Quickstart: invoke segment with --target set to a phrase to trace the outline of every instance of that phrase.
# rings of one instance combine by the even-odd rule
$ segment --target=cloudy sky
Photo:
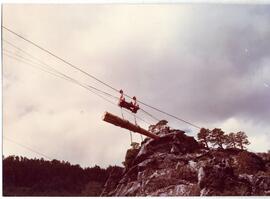
[[[219,127],[228,132],[245,131],[251,143],[248,150],[261,152],[270,150],[270,5],[180,4],[160,5],[10,5],[3,6],[3,25],[42,46],[116,88],[121,89],[145,102],[203,127],[212,128]],[[92,166],[96,164],[101,166],[120,165],[130,144],[129,132],[101,121],[105,110],[121,116],[120,109],[79,86],[41,71],[17,60],[25,54],[3,41],[4,56],[3,61],[3,132],[4,136],[3,145],[4,156],[13,154],[31,157],[42,157],[20,146],[21,145],[31,148],[52,158],[63,160],[84,166]],[[3,39],[26,51],[51,66],[80,81],[97,87],[117,96],[118,94],[75,70],[3,29]],[[189,135],[195,136],[198,130],[145,107],[145,109],[160,119],[167,119],[173,128],[186,129]],[[150,117],[139,111],[138,116],[150,123],[154,122]],[[134,135],[135,141],[140,141],[140,135]],[[133,121],[133,117],[124,113],[129,120]],[[140,125],[147,128],[147,124],[139,121]],[[5,54],[17,56],[16,60]]]

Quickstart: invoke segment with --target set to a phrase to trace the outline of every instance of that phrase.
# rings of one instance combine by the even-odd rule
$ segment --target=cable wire
[[[55,159],[53,158],[52,158],[46,155],[45,154],[31,148],[27,146],[20,143],[16,142],[13,140],[11,140],[11,139],[4,136],[3,137],[4,139],[17,145],[30,151],[39,155],[40,155],[45,158],[51,160]]]
[[[130,137],[130,141],[132,146],[133,141],[132,134],[132,133],[129,129]],[[125,120],[123,113],[123,110],[121,106],[121,111],[122,119]]]
[[[50,71],[44,70],[44,68],[39,67],[33,64],[23,60],[18,59],[16,56],[10,55],[9,54],[5,52],[7,50],[3,49],[4,53],[2,53],[10,58],[14,59],[23,63],[39,69],[44,72],[48,73],[59,78],[61,78],[65,80],[78,85],[86,89],[94,94],[98,96],[104,100],[112,104],[117,106],[116,103],[113,102],[109,100],[103,96],[96,92],[90,89],[92,88],[91,86],[89,89],[88,85],[84,85],[70,77],[65,75],[65,76],[58,75]],[[146,123],[147,124],[151,125],[152,124],[148,122],[141,118],[137,116],[138,119]],[[133,115],[132,114],[125,110],[123,110],[127,113],[131,115]],[[93,87],[94,88],[96,89],[97,88]]]
[[[69,62],[62,58],[56,55],[50,51],[33,42],[29,40],[17,33],[4,26],[2,26],[2,28],[13,34],[22,39],[33,45],[43,51],[60,60],[73,68],[94,79],[104,85],[110,88],[115,91],[119,92],[119,90],[102,81],[94,76],[85,71]],[[143,102],[138,100],[139,103],[144,105],[157,111],[171,117],[188,124],[196,128],[200,129],[201,127],[178,117],[164,111],[158,108],[156,108]],[[123,94],[127,97],[131,99],[133,98],[126,94]]]
[[[156,121],[160,121],[161,120],[157,118],[143,109],[141,108],[139,109],[148,115]]]
[[[10,42],[6,40],[2,40],[7,43],[16,49],[27,55],[38,62],[46,67],[47,67],[59,74],[73,80],[74,81],[78,81],[73,78],[71,78],[64,74],[52,67],[47,64],[39,59],[35,57],[29,53],[13,44]],[[114,96],[111,94],[103,91],[87,84],[84,84],[87,86],[99,92],[109,96],[113,98],[118,99],[118,97]],[[30,60],[28,59],[21,56],[22,59],[25,59]],[[15,55],[18,56],[20,55]]]
[[[11,33],[12,33],[22,39],[30,43],[40,49],[46,52],[56,58],[67,64],[73,68],[78,70],[84,74],[92,78],[106,86],[118,92],[119,91],[108,84],[100,80],[92,75],[88,73],[76,66],[60,57],[48,50],[47,50],[39,45],[29,40],[15,32],[9,29],[4,26],[1,27],[3,28],[10,32]]]

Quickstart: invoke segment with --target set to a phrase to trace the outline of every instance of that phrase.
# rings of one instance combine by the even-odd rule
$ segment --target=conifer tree
[[[247,138],[247,134],[246,136],[245,132],[241,131],[239,132],[237,132],[236,135],[236,145],[242,149],[242,150],[246,148],[245,145],[249,145],[250,143]]]
[[[211,131],[209,129],[201,128],[199,134],[198,132],[197,136],[199,143],[202,143],[208,150],[209,148],[208,142],[210,141],[210,133]]]
[[[213,146],[218,146],[218,147],[223,149],[223,144],[225,144],[226,137],[224,132],[219,128],[216,128],[212,130],[210,134],[210,142],[211,142]]]
[[[225,135],[225,143],[228,149],[229,148],[237,148],[236,143],[236,134],[231,132],[232,133],[230,133],[227,135]]]

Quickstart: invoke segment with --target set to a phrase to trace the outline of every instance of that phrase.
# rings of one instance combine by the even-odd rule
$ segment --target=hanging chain
[[[138,126],[135,114],[134,112],[133,116],[134,114],[135,125]],[[143,141],[143,137],[140,133],[141,141]]]
[[[132,146],[133,141],[132,137],[132,133],[129,129],[130,134],[130,138],[131,144]],[[121,111],[122,119],[124,120],[125,119],[123,113],[122,107],[121,106]]]

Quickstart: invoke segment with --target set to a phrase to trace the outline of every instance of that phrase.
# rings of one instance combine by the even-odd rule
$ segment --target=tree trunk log
[[[154,139],[158,139],[159,137],[159,136],[148,131],[144,129],[137,125],[135,125],[131,123],[127,120],[125,120],[114,115],[110,113],[106,112],[105,113],[103,117],[103,120],[107,122],[115,125],[129,130],[146,136]]]

